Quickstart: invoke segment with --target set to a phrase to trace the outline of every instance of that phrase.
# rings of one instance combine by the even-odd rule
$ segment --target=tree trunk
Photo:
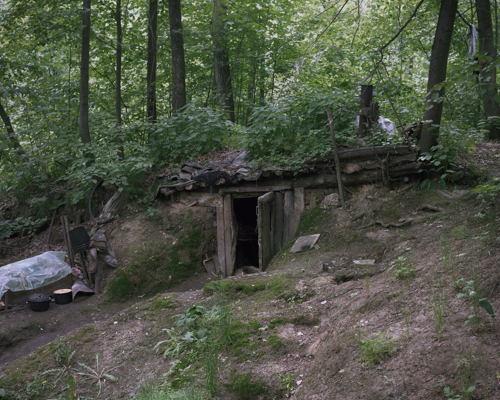
[[[427,103],[424,115],[424,120],[433,122],[427,123],[423,126],[420,143],[420,148],[421,152],[429,152],[437,143],[443,107],[443,97],[445,93],[444,87],[438,88],[433,88],[437,85],[444,82],[446,78],[447,64],[453,29],[458,4],[458,0],[441,0],[441,6],[434,40],[431,53],[427,91]]]
[[[147,97],[146,118],[148,122],[155,123],[157,118],[156,113],[156,76],[157,54],[157,27],[158,5],[157,0],[149,0],[149,10],[148,15],[149,19],[148,28],[148,49],[147,72]]]
[[[9,140],[12,145],[12,147],[22,154],[23,154],[19,141],[15,135],[10,119],[8,115],[3,107],[3,106],[0,102],[0,116],[6,128]]]
[[[234,104],[231,81],[231,74],[229,62],[229,57],[227,49],[227,42],[226,31],[224,25],[224,18],[226,15],[226,7],[221,0],[213,0],[212,31],[213,44],[214,62],[214,70],[219,106],[229,114],[229,120],[233,123],[235,118],[234,111]]]
[[[490,56],[494,62],[497,56],[493,36],[493,28],[492,24],[490,0],[476,0],[476,7],[478,23],[478,28],[479,50],[480,54],[484,56]],[[498,102],[494,99],[497,94],[496,81],[496,68],[491,68],[491,62],[484,61],[481,67],[481,78],[480,82],[481,86],[483,101],[484,111],[486,118],[500,116],[500,108]],[[489,128],[489,139],[500,139],[500,131],[498,127],[492,124]]]
[[[91,141],[89,129],[89,103],[88,99],[89,95],[89,61],[90,39],[91,15],[91,0],[83,0],[82,29],[82,41],[81,60],[80,83],[80,103],[79,108],[80,112],[79,125],[81,139],[83,143],[90,143]]]
[[[123,36],[121,18],[121,0],[116,0],[116,25],[117,33],[116,56],[116,71],[115,94],[115,112],[117,131],[116,139],[118,144],[120,145],[118,154],[120,159],[123,160],[124,158],[124,152],[121,135],[122,114],[121,105],[121,90],[122,68],[122,38]]]
[[[185,65],[184,48],[182,25],[181,5],[180,0],[168,0],[169,10],[170,34],[171,39],[172,61],[173,93],[172,104],[174,113],[178,111],[186,105]]]

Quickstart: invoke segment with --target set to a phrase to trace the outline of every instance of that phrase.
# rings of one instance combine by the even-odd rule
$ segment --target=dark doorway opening
[[[250,266],[259,267],[259,253],[258,240],[257,213],[256,209],[257,205],[258,197],[247,197],[243,198],[233,198],[233,207],[234,213],[238,227],[238,234],[236,248],[236,252],[235,269],[240,269],[246,266]]]

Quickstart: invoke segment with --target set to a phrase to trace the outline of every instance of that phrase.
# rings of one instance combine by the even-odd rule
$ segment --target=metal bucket
[[[86,251],[89,247],[91,241],[89,236],[87,232],[83,226],[79,226],[69,231],[70,240],[74,254],[80,253]]]

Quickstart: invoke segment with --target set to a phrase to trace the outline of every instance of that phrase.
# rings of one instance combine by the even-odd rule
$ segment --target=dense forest
[[[129,197],[137,196],[138,173],[146,168],[162,168],[224,146],[246,149],[257,160],[271,160],[276,163],[297,162],[332,150],[325,111],[331,109],[338,141],[356,145],[355,119],[359,112],[360,85],[374,85],[374,100],[380,104],[380,114],[394,121],[400,131],[410,123],[424,121],[420,142],[415,143],[434,168],[444,175],[458,150],[484,138],[500,138],[496,123],[499,113],[496,80],[498,37],[497,1],[418,0],[274,0],[262,3],[234,0],[104,1],[4,0],[0,2],[0,147],[0,191],[12,199],[29,202],[31,216],[16,222],[34,228],[47,222],[54,207],[83,204],[97,176],[123,185]],[[367,138],[367,145],[396,143],[404,139],[379,133]],[[0,237],[7,237],[18,228],[14,221],[0,220]]]

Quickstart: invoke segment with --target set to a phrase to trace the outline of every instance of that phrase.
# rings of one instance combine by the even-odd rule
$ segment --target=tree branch
[[[407,21],[399,30],[394,37],[389,40],[385,45],[378,49],[379,50],[377,51],[381,53],[381,58],[383,58],[383,50],[385,50],[402,32],[415,16],[418,10],[425,0],[421,0],[417,5],[415,9],[412,14]]]
[[[459,11],[457,9],[457,13],[458,15],[468,27],[471,27],[471,25]]]

